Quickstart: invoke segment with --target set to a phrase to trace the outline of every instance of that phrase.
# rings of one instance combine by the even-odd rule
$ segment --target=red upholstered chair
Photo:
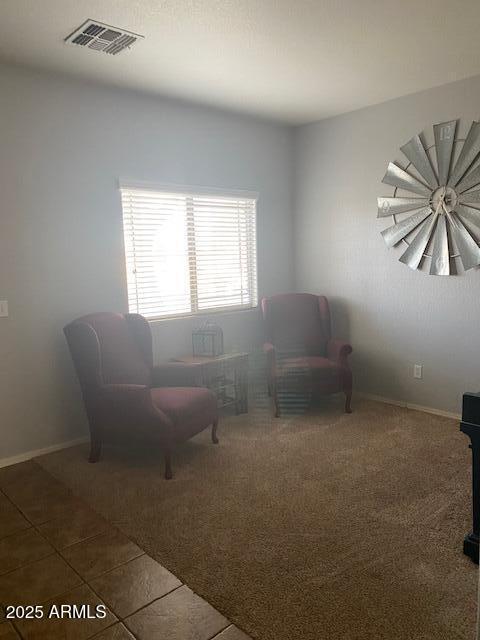
[[[102,443],[106,441],[148,443],[161,449],[165,456],[165,478],[171,478],[171,452],[175,445],[190,438],[212,424],[212,442],[218,443],[216,433],[218,421],[217,400],[210,390],[196,385],[198,368],[177,362],[153,367],[152,340],[149,324],[141,315],[133,314],[124,315],[104,312],[85,316],[67,325],[64,331],[80,382],[91,435],[91,445],[90,462],[96,462],[100,456]]]
[[[345,409],[346,413],[351,413],[352,375],[347,359],[352,350],[351,344],[331,338],[331,324],[329,306],[326,297],[303,293],[293,293],[264,298],[261,303],[267,341],[264,346],[268,361],[268,377],[269,393],[273,396],[275,407],[275,414],[279,416],[279,388],[290,387],[297,391],[302,390],[313,396],[344,392],[346,397]]]

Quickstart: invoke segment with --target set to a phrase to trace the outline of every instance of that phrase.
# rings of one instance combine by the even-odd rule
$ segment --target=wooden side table
[[[187,356],[172,359],[176,362],[199,366],[201,370],[200,377],[201,384],[212,390],[217,398],[219,408],[234,406],[236,414],[248,413],[248,352],[225,354],[215,357]]]

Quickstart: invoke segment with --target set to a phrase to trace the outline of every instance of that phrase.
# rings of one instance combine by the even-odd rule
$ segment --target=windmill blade
[[[401,150],[430,187],[434,190],[438,185],[438,181],[419,135],[415,135],[411,140],[401,147]]]
[[[391,161],[388,165],[386,174],[382,180],[383,183],[415,193],[429,197],[431,193],[431,189],[430,189],[420,181],[393,163]]]
[[[474,190],[476,191],[471,191],[466,193],[462,193],[459,197],[459,202],[462,203],[475,203],[480,202],[480,190]]]
[[[408,198],[384,197],[378,197],[377,200],[378,213],[377,217],[379,218],[411,211],[424,207],[428,204],[428,199],[424,198],[418,198],[414,197]]]
[[[424,208],[415,213],[407,219],[388,228],[381,233],[388,247],[392,247],[398,243],[414,229],[425,220],[428,216],[432,214],[430,207],[424,207]]]
[[[464,176],[457,184],[456,188],[458,192],[463,192],[479,184],[480,182],[480,164],[478,164],[476,168],[475,168]]]
[[[436,221],[438,217],[438,213],[436,213],[429,217],[423,222],[416,235],[409,245],[406,251],[402,255],[399,260],[414,270],[418,267],[430,238]]]
[[[480,249],[459,218],[453,214],[449,213],[447,217],[449,224],[449,228],[457,246],[464,269],[467,270],[480,264]]]
[[[464,205],[458,204],[455,208],[455,212],[461,219],[465,219],[479,229],[480,229],[480,210]]]
[[[460,154],[448,181],[448,186],[455,186],[460,180],[473,162],[480,151],[480,122],[473,121],[466,139],[463,146]]]
[[[430,268],[430,275],[450,275],[450,270],[449,251],[446,220],[445,216],[442,215],[438,217],[434,235],[433,247]]]
[[[451,162],[453,146],[454,144],[457,120],[446,122],[433,125],[437,161],[438,175],[440,185],[446,185],[448,180]]]

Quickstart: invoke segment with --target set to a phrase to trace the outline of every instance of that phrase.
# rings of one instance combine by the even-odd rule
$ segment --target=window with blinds
[[[236,195],[179,192],[121,186],[129,309],[148,318],[161,318],[195,314],[218,310],[246,309],[257,306],[256,216],[256,198]]]

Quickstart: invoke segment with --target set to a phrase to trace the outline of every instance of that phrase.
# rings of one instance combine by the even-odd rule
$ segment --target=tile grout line
[[[148,554],[138,545],[137,546],[142,552],[137,556],[118,565],[107,571],[103,572],[88,579],[82,577],[80,574],[70,563],[63,555],[60,550],[52,545],[53,553],[44,557],[49,557],[52,555],[58,555],[79,577],[82,581],[82,583],[87,585],[100,599],[103,603],[103,598],[97,593],[88,580],[94,580],[100,577],[108,574],[112,572],[120,567],[124,566],[134,560]],[[126,617],[133,615],[139,611],[145,608],[154,602],[161,599],[166,596],[183,586],[187,586],[187,588],[191,588],[183,582],[174,574],[167,569],[165,569],[171,573],[182,583],[162,596],[153,600],[145,605],[144,605],[127,616]],[[49,544],[51,544],[42,534],[38,529],[38,526],[41,526],[46,523],[43,522],[37,525],[30,522],[32,526],[31,528],[35,529],[44,540]],[[111,527],[131,541],[129,537],[127,536],[114,525],[110,525],[110,523],[108,523]],[[78,544],[85,542],[85,540],[83,540],[66,547],[64,548],[70,548]],[[104,534],[102,533],[95,535],[87,540],[92,540]],[[43,558],[37,560],[22,566],[30,566]],[[112,613],[120,620],[122,621],[125,619],[116,615],[112,609]],[[166,568],[153,558],[151,559],[163,568]],[[63,592],[57,596],[52,597],[59,597],[65,593],[69,593],[68,592]],[[14,506],[18,509],[17,505],[16,505],[10,500]],[[55,519],[46,522],[53,522]],[[151,555],[147,557],[152,557]],[[10,571],[6,573],[11,573]],[[15,569],[11,571],[15,571]]]
[[[227,626],[223,628],[217,633],[213,636],[212,636],[207,640],[216,640],[214,639],[219,637],[218,636],[230,627],[231,627],[235,626],[226,618],[227,622],[228,622]]]
[[[95,635],[91,636],[87,636],[89,637],[84,640],[95,640],[95,638],[97,638],[106,631],[113,628],[114,626],[119,624],[124,626],[127,631],[131,635],[134,640],[140,640],[138,636],[133,633],[129,628],[124,625],[122,620],[118,619],[117,620],[117,621],[110,625],[109,625],[100,631],[95,633]]]
[[[55,555],[62,559],[71,570],[78,576],[81,581],[80,584],[72,588],[75,589],[86,583],[80,574],[63,558],[58,551],[45,537],[39,530],[38,527],[47,522],[55,521],[55,518],[35,525],[28,517],[13,501],[2,489],[2,493],[18,511],[20,511],[27,521],[31,524],[30,528],[36,531],[41,537],[44,540],[52,547],[53,553],[48,555],[43,558],[33,561],[15,569],[13,571],[17,570],[21,568],[30,566],[44,559]],[[42,604],[53,598],[60,597],[73,589],[68,590],[51,596],[38,604]],[[24,637],[17,625],[12,623],[12,625],[22,639]],[[3,575],[7,575],[12,572],[8,572]]]
[[[52,522],[58,518],[52,518],[41,522],[35,523],[28,516],[25,511],[10,498],[10,496],[3,491],[3,488],[0,488],[0,491],[2,494],[15,508],[31,525],[31,526],[36,528],[45,524]],[[67,494],[74,498],[75,498],[74,494],[67,489]],[[12,484],[14,483],[9,483]]]
[[[74,571],[77,576],[81,579],[82,583],[77,586],[82,586],[82,584],[86,584],[100,599],[103,603],[103,599],[99,595],[92,587],[88,581],[84,578],[79,573],[62,554],[60,549],[58,549],[47,539],[45,537],[38,527],[41,526],[47,522],[52,522],[56,520],[56,518],[41,523],[35,524],[22,512],[22,513],[31,526],[24,531],[33,529],[34,530],[50,545],[52,549],[52,553],[27,563],[9,571],[1,575],[7,575],[21,568],[27,567],[32,565],[39,561],[51,556],[56,555],[62,559],[71,570]],[[109,570],[105,572],[99,574],[90,579],[95,579],[110,572],[119,567],[129,563],[134,559],[141,557],[147,553],[139,547],[138,547],[142,552],[136,557],[124,562]],[[73,544],[64,548],[71,548],[77,544],[81,544],[87,540],[92,540],[104,534],[101,533],[86,539],[85,539]],[[16,509],[20,511],[19,507],[13,501],[9,496],[8,496],[0,489],[3,494]],[[65,593],[69,593],[66,591],[59,594],[57,594],[48,598],[43,602],[45,602],[55,597],[59,597]],[[107,522],[108,525],[113,529],[114,529],[122,535],[124,535],[118,528],[111,524]],[[130,540],[127,535],[125,537]],[[6,536],[4,539],[11,536]],[[49,475],[47,471],[46,473]]]
[[[0,578],[7,576],[16,571],[25,568],[30,567],[36,563],[46,559],[46,558],[50,558],[54,555],[58,555],[57,551],[52,547],[52,552],[44,556],[37,558],[36,559],[16,567],[4,573],[0,574]],[[24,531],[30,531],[35,528],[33,527]],[[3,540],[7,538],[2,538]],[[2,605],[5,606],[7,605]]]
[[[97,632],[92,636],[87,636],[89,637],[84,639],[86,640],[95,640],[95,638],[96,638],[116,625],[120,622],[117,618],[117,620],[107,626],[101,630]],[[135,640],[139,640],[136,637]]]
[[[81,583],[72,588],[55,595],[51,596],[38,604],[43,604],[55,598],[59,598],[73,590],[77,589],[85,585],[91,589],[94,594],[98,597],[103,604],[107,604],[104,601],[92,588],[75,569],[68,561],[63,558],[55,548],[53,553],[46,557],[51,557],[52,555],[56,555],[65,562],[68,567],[77,574],[81,581]],[[107,626],[98,633],[102,632],[116,624],[121,620],[109,606],[108,608],[113,615],[116,619],[112,624]],[[23,640],[24,638],[20,631],[15,624],[12,623],[12,625]],[[22,568],[25,566],[30,566],[39,560],[18,567]],[[85,640],[89,640],[93,636],[88,636],[90,637]],[[38,533],[42,535],[39,531]]]
[[[178,590],[179,589],[184,586],[188,588],[188,586],[183,583],[161,596],[153,600],[142,606],[138,609],[124,617],[119,617],[120,621],[125,624],[131,633],[133,633],[130,628],[126,622],[129,618],[136,614],[145,609],[154,603],[159,601]]]
[[[117,619],[117,621],[123,622],[124,619],[115,612],[109,602],[100,595],[90,583],[86,581],[85,583],[98,598],[107,605],[109,609],[110,609]],[[130,560],[119,565],[110,570],[92,578],[94,580],[107,574],[119,567],[124,566],[130,562],[147,554],[144,553]]]
[[[58,518],[53,518],[40,523],[33,523],[28,517],[10,497],[3,491],[3,487],[0,487],[0,491],[12,505],[15,509],[19,511],[31,526],[25,529],[25,531],[33,529],[41,536],[44,541],[52,547],[52,553],[8,572],[2,575],[7,575],[21,568],[27,567],[54,555],[58,556],[81,580],[80,584],[68,590],[49,597],[41,603],[47,602],[53,598],[57,598],[73,590],[85,585],[107,606],[116,619],[116,621],[101,631],[99,633],[101,633],[119,622],[124,623],[130,633],[134,634],[126,623],[126,619],[134,615],[145,608],[169,595],[184,586],[191,590],[197,596],[203,600],[216,611],[219,611],[206,600],[192,589],[177,576],[149,555],[139,545],[135,545],[143,552],[141,554],[109,570],[91,578],[92,581],[111,572],[116,569],[127,564],[132,561],[145,555],[152,558],[159,566],[165,569],[182,583],[168,592],[137,609],[124,618],[118,616],[110,606],[95,590],[87,579],[84,579],[80,574],[68,561],[62,554],[43,534],[39,529],[39,527],[50,522],[54,522]],[[214,640],[217,636],[228,628],[234,624],[225,616],[219,612],[227,621],[228,624],[208,640]],[[65,547],[65,549],[70,548],[87,540],[92,540],[104,534],[100,533],[96,535]],[[127,536],[114,525],[111,524],[104,518],[108,525],[135,544],[128,535]],[[76,498],[75,494],[63,483],[59,483],[64,486],[68,494],[82,502],[84,502],[82,498]],[[35,463],[42,472],[56,480],[57,479],[39,465]],[[12,622],[12,625],[22,639],[23,636],[18,628]],[[85,506],[91,510],[96,515],[100,515],[85,502]],[[14,482],[8,483],[13,485]],[[94,636],[89,637],[94,639]]]
[[[62,550],[69,549],[78,544],[85,542],[90,541],[106,533],[107,529],[103,531],[89,536],[88,536],[70,544],[64,546],[60,548],[56,547],[52,542],[50,542],[57,552],[61,553]],[[54,523],[57,519],[51,520],[38,526],[43,526],[46,524]]]
[[[139,547],[138,548],[143,552],[139,554],[133,558],[130,558],[130,560],[125,560],[125,562],[121,562],[120,564],[115,565],[112,569],[108,569],[108,571],[103,571],[103,572],[91,577],[92,578],[82,578],[83,581],[90,586],[89,580],[95,580],[110,573],[116,569],[123,567],[130,562],[137,559],[147,555],[144,550]],[[58,553],[62,559],[63,560],[67,563],[69,567],[73,569],[77,574],[79,572],[69,563],[67,559],[63,557],[60,551]],[[93,538],[89,538],[89,540],[93,540]],[[71,547],[66,548],[70,548],[74,546],[75,545],[71,545]],[[81,542],[76,543],[81,545]]]
[[[14,535],[18,535],[26,531],[35,530],[52,549],[52,553],[32,561],[24,564],[1,575],[7,575],[20,568],[30,566],[43,559],[52,555],[57,555],[81,578],[84,583],[88,581],[82,577],[79,573],[64,557],[62,553],[64,549],[69,549],[78,544],[92,540],[105,534],[105,532],[99,533],[87,538],[78,541],[61,549],[59,549],[45,537],[43,533],[39,528],[45,524],[56,521],[59,518],[55,518],[37,524],[33,523],[8,496],[4,494],[6,498],[16,510],[20,511],[30,525],[31,526],[8,535],[1,538],[2,541]],[[126,564],[133,559],[126,561],[107,571],[94,576],[93,580],[109,572],[118,567]],[[127,538],[130,539],[114,525],[107,522],[108,526]],[[135,557],[140,557],[147,554],[139,547],[142,553]],[[93,513],[97,514],[92,510]]]
[[[82,583],[72,589],[51,597],[44,601],[45,602],[53,598],[60,597],[72,590],[84,585],[90,588],[93,593],[99,598],[102,603],[107,605],[111,613],[115,616],[116,620],[113,624],[101,631],[103,631],[108,628],[119,622],[123,623],[125,619],[115,613],[115,612],[109,603],[104,598],[100,596],[87,579],[83,578],[80,574],[61,553],[61,552],[52,546],[54,552],[48,556],[57,555],[66,563],[66,565],[76,573],[82,581]],[[138,556],[120,564],[113,568],[105,572],[99,574],[88,580],[94,580],[111,572],[120,567],[124,566],[132,561],[145,555],[147,555],[144,550],[138,547],[142,552]],[[180,588],[182,586],[188,586],[181,582],[181,584],[159,598],[152,601],[141,607],[127,616],[126,617],[133,615],[142,609],[145,608],[157,600],[159,600]],[[44,537],[35,525],[32,524],[32,528],[36,530],[42,537]],[[118,528],[113,525],[109,525],[122,535],[124,535]],[[98,534],[87,540],[92,540],[104,534]],[[70,548],[76,544],[80,544],[85,541],[81,541],[65,548]],[[36,562],[35,561],[22,566],[30,566]],[[152,558],[160,567],[162,565]],[[129,628],[129,632],[133,633]],[[128,536],[124,536],[129,539]]]
[[[1,537],[0,542],[2,542],[7,539],[17,535],[20,535],[25,532],[30,531],[35,528],[30,522],[27,524],[31,525],[22,529],[18,530]],[[0,574],[0,575],[4,575],[5,574]]]

